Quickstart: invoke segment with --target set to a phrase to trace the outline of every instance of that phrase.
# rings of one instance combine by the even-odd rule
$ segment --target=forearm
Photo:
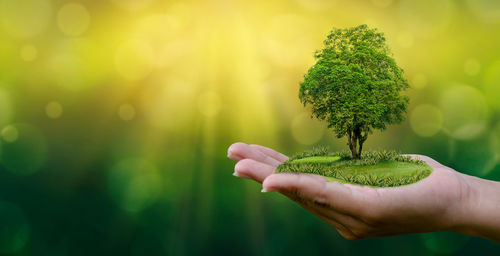
[[[485,238],[498,242],[500,242],[500,182],[498,182],[482,179],[472,176],[464,175],[464,178],[468,184],[468,189],[461,215],[459,224],[452,230],[457,232]]]

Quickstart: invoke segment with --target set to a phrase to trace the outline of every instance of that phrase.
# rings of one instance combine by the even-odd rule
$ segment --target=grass
[[[293,160],[292,163],[331,163],[337,161],[341,159],[339,156],[311,156],[313,157],[309,157],[298,159]]]
[[[361,160],[352,159],[350,152],[345,151],[330,153],[324,148],[315,148],[315,149],[297,154],[278,167],[276,172],[293,172],[314,174],[324,176],[333,181],[378,187],[392,187],[406,185],[414,183],[428,176],[432,172],[432,168],[422,161],[403,156],[394,151],[368,151],[364,152]]]

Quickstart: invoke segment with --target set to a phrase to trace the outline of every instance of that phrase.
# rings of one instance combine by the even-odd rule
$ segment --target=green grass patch
[[[313,157],[309,157],[298,159],[292,160],[292,163],[331,163],[337,161],[341,159],[339,156],[311,156]]]
[[[368,151],[364,152],[361,159],[352,159],[350,152],[339,152],[329,153],[325,148],[320,148],[298,154],[282,164],[277,169],[277,173],[289,172],[314,174],[324,176],[333,181],[378,187],[392,187],[406,185],[414,183],[430,175],[432,168],[422,161],[403,156],[394,151]]]

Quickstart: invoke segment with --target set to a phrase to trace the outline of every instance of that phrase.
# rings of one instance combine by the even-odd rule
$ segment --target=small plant
[[[353,158],[361,159],[363,145],[369,134],[375,129],[385,130],[387,125],[399,123],[403,120],[409,98],[400,94],[409,87],[407,81],[403,76],[403,71],[396,63],[392,57],[383,34],[374,29],[370,29],[367,25],[361,25],[356,27],[343,29],[333,29],[324,42],[324,49],[315,52],[316,63],[309,70],[300,86],[299,97],[304,106],[308,105],[312,107],[312,115],[328,123],[328,127],[333,129],[338,138],[348,136],[348,144]]]

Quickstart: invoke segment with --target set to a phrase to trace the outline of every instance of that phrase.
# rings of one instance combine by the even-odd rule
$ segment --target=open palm
[[[287,161],[288,157],[271,149],[258,145],[248,145],[244,143],[235,143],[228,148],[228,157],[238,162],[235,167],[235,176],[252,179],[263,184],[263,192],[278,191],[293,200],[312,213],[336,228],[343,237],[352,240],[372,237],[445,230],[451,231],[458,229],[469,204],[464,201],[470,198],[472,192],[468,187],[466,176],[440,164],[431,158],[420,155],[410,155],[428,163],[434,170],[430,176],[414,184],[391,188],[376,188],[328,181],[324,177],[308,174],[281,173],[275,175],[274,170],[283,162]]]

